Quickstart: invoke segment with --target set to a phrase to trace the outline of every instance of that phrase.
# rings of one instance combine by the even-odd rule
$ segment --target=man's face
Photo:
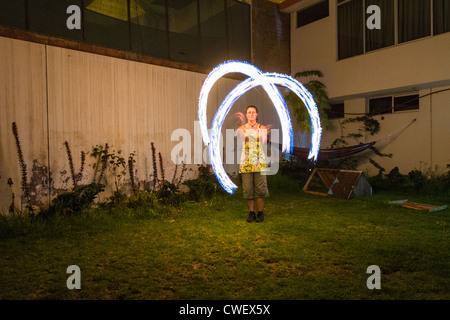
[[[246,116],[249,122],[256,121],[258,113],[257,112],[255,108],[254,108],[251,107],[247,109]]]

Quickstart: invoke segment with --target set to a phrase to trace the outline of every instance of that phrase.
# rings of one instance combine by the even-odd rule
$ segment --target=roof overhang
[[[280,3],[280,11],[288,13],[294,12],[299,10],[310,6],[324,0],[285,0]]]

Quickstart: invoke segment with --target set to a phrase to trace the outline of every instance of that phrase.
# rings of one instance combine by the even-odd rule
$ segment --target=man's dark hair
[[[245,112],[246,113],[249,108],[254,108],[258,114],[258,108],[257,107],[253,105],[250,105],[246,107]]]

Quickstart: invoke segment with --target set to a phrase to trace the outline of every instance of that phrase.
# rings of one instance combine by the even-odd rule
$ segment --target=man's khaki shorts
[[[243,188],[243,194],[245,199],[250,200],[257,198],[265,198],[269,196],[267,185],[267,175],[261,175],[260,172],[251,172],[249,173],[241,173],[242,182]]]

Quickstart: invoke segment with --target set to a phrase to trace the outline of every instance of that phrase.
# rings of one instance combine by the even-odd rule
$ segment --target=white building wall
[[[324,75],[323,81],[326,85],[329,96],[333,102],[345,102],[345,113],[366,113],[367,99],[388,94],[396,94],[418,92],[420,96],[439,91],[441,92],[420,99],[420,110],[386,115],[375,117],[380,120],[381,130],[375,137],[368,137],[366,142],[380,140],[410,123],[413,119],[417,120],[381,151],[393,154],[393,159],[373,157],[388,171],[397,166],[405,174],[414,169],[446,171],[446,167],[450,162],[450,105],[450,91],[446,90],[450,85],[450,33],[425,38],[381,49],[361,55],[341,60],[337,60],[337,0],[330,0],[330,16],[297,29],[296,12],[300,8],[318,1],[303,0],[285,10],[291,13],[291,59],[292,73],[308,70],[321,70]],[[323,132],[322,147],[328,147],[341,134],[337,120],[333,120],[335,129]],[[377,170],[365,161],[361,167],[377,174]]]

